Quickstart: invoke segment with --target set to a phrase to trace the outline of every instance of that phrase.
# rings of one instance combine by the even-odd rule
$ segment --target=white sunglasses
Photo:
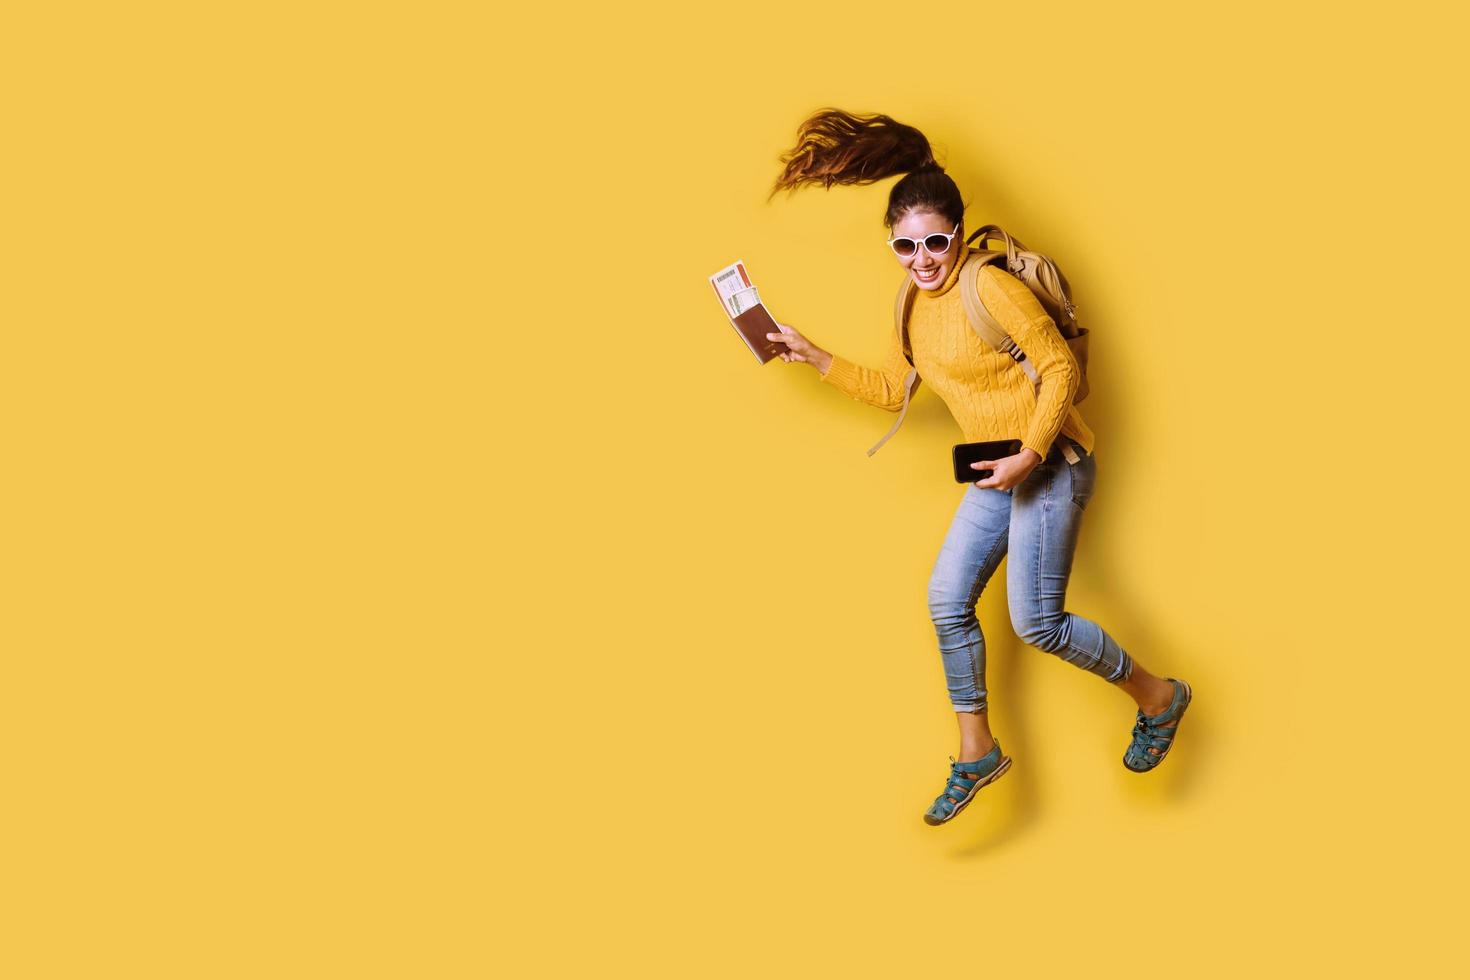
[[[937,256],[947,252],[953,240],[957,235],[958,223],[950,234],[936,233],[927,236],[921,241],[907,237],[895,237],[886,241],[899,257],[909,257],[916,254],[921,243],[932,256]]]

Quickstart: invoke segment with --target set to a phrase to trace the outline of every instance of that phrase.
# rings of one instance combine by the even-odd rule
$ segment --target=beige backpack
[[[1021,242],[995,225],[986,225],[968,237],[966,247],[975,241],[982,247],[989,241],[1004,242],[1004,251],[973,248],[960,271],[959,287],[970,325],[988,346],[1013,358],[1038,388],[1040,380],[1034,368],[1018,345],[984,307],[979,295],[978,276],[982,266],[1003,261],[1005,269],[1026,284],[1052,319],[1078,362],[1083,375],[1073,403],[1081,402],[1088,392],[1087,369],[1089,332],[1076,323],[1076,306],[1072,301],[1068,282],[1054,262],[1044,254],[1027,249]],[[917,287],[911,276],[905,276],[896,298],[895,324],[905,358],[912,367],[904,381],[904,400],[898,418],[887,434],[867,452],[871,457],[901,426],[918,377],[914,369],[907,330],[908,319]],[[1076,462],[1075,451],[1062,440],[1062,449],[1070,462]]]

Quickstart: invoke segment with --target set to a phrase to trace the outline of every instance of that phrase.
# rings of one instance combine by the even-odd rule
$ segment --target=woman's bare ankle
[[[1145,715],[1154,716],[1166,710],[1172,701],[1175,687],[1167,680],[1150,673],[1136,663],[1132,674],[1128,680],[1118,685],[1126,691]]]
[[[962,740],[959,753],[955,759],[959,762],[970,762],[977,761],[992,751],[996,744],[994,738],[987,734],[983,740]]]
[[[993,748],[995,743],[989,728],[987,711],[956,712],[960,734],[960,748],[956,762],[972,762],[981,759]]]

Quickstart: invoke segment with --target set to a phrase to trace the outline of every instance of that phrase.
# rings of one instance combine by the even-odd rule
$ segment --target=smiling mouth
[[[925,282],[933,281],[937,276],[940,267],[936,267],[927,270],[913,269],[915,277]]]

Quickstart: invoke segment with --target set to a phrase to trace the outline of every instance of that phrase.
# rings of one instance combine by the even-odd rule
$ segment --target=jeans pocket
[[[1095,477],[1095,462],[1092,456],[1088,454],[1083,456],[1078,462],[1067,467],[1070,476],[1071,486],[1071,498],[1074,505],[1080,510],[1084,510],[1093,493]]]
[[[967,498],[972,505],[983,510],[998,513],[1009,513],[1011,503],[1010,499],[1011,491],[994,488],[980,488],[971,484],[967,492]]]

